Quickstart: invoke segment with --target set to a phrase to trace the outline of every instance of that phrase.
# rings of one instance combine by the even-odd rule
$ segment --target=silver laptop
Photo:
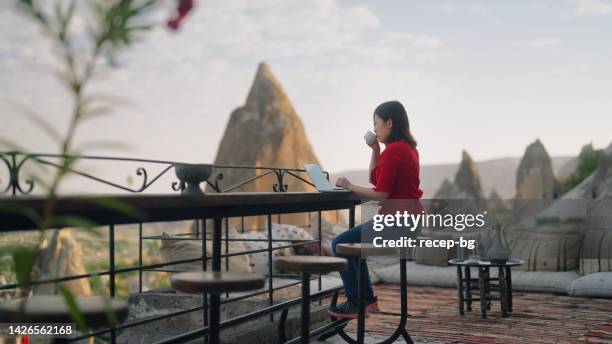
[[[333,187],[325,176],[323,172],[320,167],[316,164],[305,164],[304,168],[309,175],[313,183],[319,192],[330,192],[349,191],[349,190],[342,188]]]

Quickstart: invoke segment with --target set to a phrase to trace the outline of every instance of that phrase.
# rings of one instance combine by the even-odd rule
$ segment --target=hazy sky
[[[141,42],[119,56],[120,69],[104,68],[104,75],[96,81],[95,91],[118,96],[125,100],[115,108],[112,116],[86,122],[79,130],[78,141],[113,140],[129,144],[130,149],[85,149],[85,153],[195,162],[212,162],[231,111],[244,103],[259,61],[266,61],[284,87],[305,126],[308,137],[325,169],[332,171],[367,168],[369,154],[361,136],[372,125],[371,112],[383,100],[398,99],[406,106],[423,163],[459,162],[463,148],[476,160],[508,156],[521,156],[526,146],[539,136],[551,155],[575,155],[583,144],[592,141],[597,148],[607,146],[612,139],[612,0],[494,1],[339,1],[331,0],[297,1],[262,0],[200,1],[179,33],[168,32],[161,24]],[[32,152],[58,152],[54,144],[20,114],[23,105],[47,118],[59,130],[65,132],[71,103],[49,68],[57,65],[47,42],[33,25],[4,1],[0,2],[0,137],[14,141]],[[162,24],[169,12],[161,10],[152,19]]]

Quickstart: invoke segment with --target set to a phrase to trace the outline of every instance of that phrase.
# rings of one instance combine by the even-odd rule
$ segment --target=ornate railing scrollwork
[[[21,169],[26,161],[34,156],[27,155],[17,164],[13,170],[14,173],[11,178],[14,182],[14,186],[21,194],[26,195],[31,193],[34,187],[34,180],[31,176],[27,178],[23,181],[28,185],[28,189],[26,190],[23,189],[19,181],[19,177]],[[16,162],[16,156],[14,156],[13,164]],[[15,195],[15,190],[14,193]]]
[[[277,179],[278,183],[273,184],[273,190],[276,192],[286,192],[288,188],[288,185],[283,182],[285,171],[283,170],[276,170],[273,172],[275,172]]]
[[[13,196],[18,194],[26,195],[31,193],[34,187],[34,180],[32,177],[28,177],[22,181],[27,185],[27,188],[22,187],[20,179],[21,169],[26,161],[34,157],[30,155],[20,154],[17,152],[8,152],[6,153],[0,153],[0,158],[4,163],[7,168],[9,177],[7,185],[3,188],[0,186],[0,194],[5,194],[10,191]],[[4,182],[0,179],[0,185]],[[17,159],[21,156],[21,160]]]
[[[185,187],[186,183],[182,181],[176,181],[172,182],[171,186],[174,191],[181,191],[186,188]]]
[[[219,172],[215,175],[213,183],[208,180],[206,181],[208,185],[212,188],[217,192],[221,192],[221,189],[219,185],[219,181],[223,179],[223,173]]]

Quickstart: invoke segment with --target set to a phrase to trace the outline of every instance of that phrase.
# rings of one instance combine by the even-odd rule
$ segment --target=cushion
[[[570,271],[578,269],[579,257],[580,250],[582,243],[582,235],[577,233],[570,234],[552,233],[538,233],[516,229],[505,231],[505,237],[510,247],[512,257],[524,260],[526,262],[516,269],[530,271]]]
[[[306,229],[298,226],[287,224],[280,224],[272,223],[272,235],[274,240],[287,240],[288,242],[301,241],[309,241],[314,240],[313,235]],[[318,243],[311,243],[292,247],[291,250],[297,255],[318,255],[319,247]]]
[[[583,276],[573,281],[568,291],[569,294],[574,296],[593,297],[612,298],[612,272],[600,272]]]
[[[588,229],[585,233],[582,249],[582,255],[580,261],[580,272],[582,275],[586,275],[598,272],[607,272],[612,271],[612,229]]]
[[[612,199],[597,199],[599,200],[589,201],[587,210],[588,228],[608,229],[612,228],[612,212],[609,210],[612,209]]]
[[[348,226],[345,224],[332,224],[325,220],[325,218],[322,218],[321,221],[322,241],[328,240],[331,241],[334,237],[348,229]],[[314,212],[311,218],[310,225],[308,233],[310,233],[312,237],[318,237],[318,212]]]
[[[568,289],[573,281],[581,276],[575,271],[563,271],[559,272],[541,271],[526,271],[515,269],[512,270],[512,285],[514,290],[533,292],[543,292],[563,294],[568,293]],[[497,271],[495,274],[490,274],[497,276]]]
[[[268,252],[259,252],[257,253],[250,253],[248,256],[250,260],[250,265],[253,272],[268,275]],[[267,233],[259,232],[248,232],[244,233],[239,233],[231,237],[233,238],[240,239],[254,239],[267,240]],[[260,250],[268,248],[268,241],[243,241],[246,251]],[[281,256],[291,255],[291,249],[280,249],[272,251],[272,261]],[[274,248],[288,245],[292,242],[273,242],[271,246]],[[279,271],[273,268],[272,272],[277,272]]]
[[[313,236],[301,227],[285,224],[280,224],[272,223],[272,238],[275,240],[288,240],[286,241],[278,241],[272,243],[272,247],[276,248],[289,245],[295,240],[313,240]],[[249,255],[252,271],[261,274],[268,274],[268,252],[250,253]],[[267,231],[250,232],[240,233],[233,231],[230,234],[230,238],[239,239],[253,239],[268,240]],[[242,241],[247,251],[266,249],[268,248],[268,241]],[[273,261],[281,256],[293,255],[293,250],[289,248],[273,250],[272,257]],[[309,245],[307,246],[302,246],[297,253],[304,254],[317,254],[317,245]],[[273,268],[273,273],[279,272],[277,269]]]
[[[202,251],[202,244],[200,240],[176,240],[176,238],[185,238],[183,237],[170,235],[164,232],[162,236],[160,251],[162,257],[164,261],[172,261],[189,259],[201,257]],[[252,272],[249,255],[234,256],[229,258],[229,271],[236,272]],[[202,270],[202,262],[194,262],[164,267],[166,269],[177,272],[181,271]],[[240,242],[232,242],[229,242],[229,253],[245,252],[245,246]],[[207,255],[210,256],[212,251],[212,242],[207,240],[206,245]],[[207,269],[212,270],[212,262],[209,258],[207,261]],[[226,263],[226,257],[220,261],[223,269]],[[225,242],[222,242],[222,252],[225,252]]]
[[[407,278],[408,284],[426,286],[451,287],[457,287],[457,272],[456,267],[452,266],[441,267],[418,264],[415,262],[408,261],[406,264]],[[390,283],[400,283],[400,264],[398,263],[393,265],[373,270],[383,282]],[[477,276],[477,271],[473,268],[473,276]]]
[[[278,240],[285,240],[289,241],[300,240],[314,240],[313,236],[305,229],[301,227],[293,225],[287,224],[282,224],[272,223],[272,235],[273,239]],[[263,231],[263,232],[267,234],[267,231]]]
[[[523,271],[513,269],[512,274],[512,282],[513,290],[521,291],[548,292],[559,293],[564,294],[568,292],[569,287],[573,281],[580,277],[577,272],[573,271],[563,272]],[[413,262],[407,262],[407,278],[408,284],[415,285],[457,288],[457,269],[455,266],[439,267],[420,265]],[[400,268],[398,264],[374,270],[384,283],[400,283]],[[476,268],[471,268],[471,274],[472,278],[477,278],[478,273]],[[497,269],[490,269],[490,274],[492,278],[497,277]]]

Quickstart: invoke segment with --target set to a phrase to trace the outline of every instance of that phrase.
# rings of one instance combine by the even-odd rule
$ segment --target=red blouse
[[[380,156],[378,164],[370,173],[370,182],[375,186],[374,191],[389,193],[388,200],[381,202],[382,207],[378,213],[385,214],[394,214],[396,210],[408,210],[415,213],[418,213],[423,209],[418,199],[422,198],[423,192],[419,187],[420,182],[419,175],[419,155],[417,149],[404,141],[399,140],[388,144]],[[409,199],[418,201],[412,201],[410,206],[398,207],[399,202],[390,200],[405,200]]]

